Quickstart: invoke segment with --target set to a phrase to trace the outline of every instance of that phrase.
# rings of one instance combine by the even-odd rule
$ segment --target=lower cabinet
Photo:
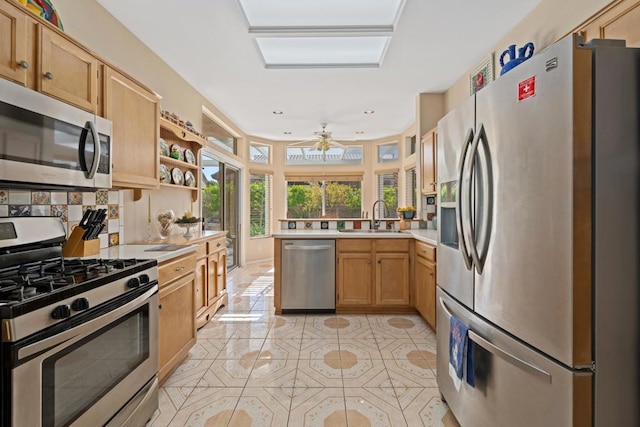
[[[410,239],[337,239],[337,310],[342,312],[413,311],[411,300],[410,278],[411,274],[410,265],[411,255],[410,246]]]
[[[415,270],[414,274],[415,278],[415,307],[432,329],[436,329],[436,268],[435,247],[420,242],[416,242],[416,255]]]
[[[222,236],[200,244],[197,252],[196,271],[196,309],[195,307],[197,329],[204,326],[221,306],[226,305],[228,300],[228,296],[226,290],[226,237]]]
[[[158,334],[159,356],[159,369],[158,376],[161,384],[169,375],[187,356],[189,351],[196,341],[195,304],[196,275],[194,271],[196,266],[196,254],[189,254],[161,263],[159,267],[159,330]]]

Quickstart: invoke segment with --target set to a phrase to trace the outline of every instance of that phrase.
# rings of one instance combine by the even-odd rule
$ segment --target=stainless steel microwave
[[[112,125],[110,121],[40,93],[0,78],[0,183],[3,187],[54,189],[73,189],[94,190],[104,188],[111,188],[111,137]]]

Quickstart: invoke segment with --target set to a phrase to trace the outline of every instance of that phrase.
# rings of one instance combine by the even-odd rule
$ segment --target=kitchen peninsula
[[[435,246],[437,242],[437,230],[414,229],[401,231],[395,230],[359,230],[281,230],[274,233],[275,274],[274,301],[276,313],[282,314],[281,300],[283,279],[282,260],[282,239],[329,239],[336,241],[336,313],[409,313],[419,311],[429,323],[435,322]],[[421,280],[425,270],[415,271],[426,264],[419,259],[424,257],[429,266],[433,280]],[[432,307],[433,314],[428,314],[424,307]]]

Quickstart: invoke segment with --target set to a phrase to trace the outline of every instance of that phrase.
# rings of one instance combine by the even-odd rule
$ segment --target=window
[[[221,148],[234,154],[237,154],[237,138],[233,135],[222,126],[217,123],[206,114],[202,113],[203,134],[205,135],[206,140]]]
[[[250,144],[250,162],[254,163],[269,164],[270,160],[271,146],[269,145],[252,142]]]
[[[287,218],[361,218],[362,209],[361,176],[359,180],[325,180],[309,178],[304,180],[288,179],[287,188]]]
[[[412,206],[417,207],[417,197],[416,170],[415,165],[414,167],[405,171],[405,206]]]
[[[414,135],[410,137],[405,137],[405,143],[406,157],[416,152],[416,144],[417,142],[416,135]]]
[[[311,147],[287,147],[285,163],[289,165],[349,165],[362,164],[363,158],[363,150],[362,146],[348,146],[346,149],[335,147],[329,149],[325,151],[314,149]]]
[[[397,203],[398,199],[398,172],[392,172],[388,173],[378,173],[378,195],[377,199],[383,200],[387,209],[387,213],[386,217],[395,217],[396,212],[398,205]]]
[[[387,162],[394,161],[398,160],[398,144],[394,142],[394,143],[378,145],[378,163],[382,163]]]
[[[250,173],[250,238],[267,237],[270,235],[270,185],[271,180],[269,175],[262,173]]]

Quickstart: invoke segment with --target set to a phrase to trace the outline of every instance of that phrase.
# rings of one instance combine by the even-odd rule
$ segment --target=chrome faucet
[[[380,217],[377,221],[376,218],[376,205],[380,203],[381,203],[384,208],[384,217],[386,217],[388,213],[388,211],[387,207],[385,203],[382,199],[379,199],[374,202],[372,210],[372,227],[375,231],[379,228],[380,222]]]

